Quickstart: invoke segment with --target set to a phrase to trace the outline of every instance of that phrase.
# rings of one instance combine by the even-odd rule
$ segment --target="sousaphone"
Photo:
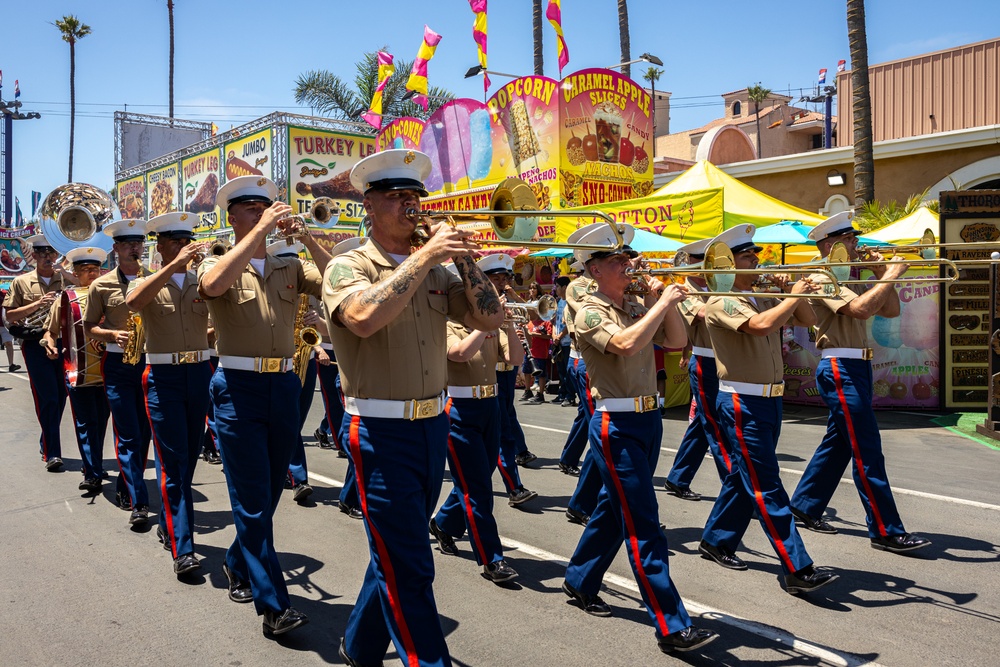
[[[109,194],[100,188],[84,183],[70,183],[57,187],[45,197],[40,210],[41,230],[52,247],[63,255],[76,248],[87,246],[98,247],[110,253],[113,243],[113,238],[103,233],[103,228],[121,217],[117,206]]]

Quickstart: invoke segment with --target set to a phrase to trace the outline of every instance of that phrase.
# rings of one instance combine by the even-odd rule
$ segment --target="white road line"
[[[29,378],[26,374],[14,373],[9,373],[8,371],[7,375],[11,377],[14,377],[23,381],[30,382]]]
[[[903,488],[893,487],[893,494],[905,495],[983,509],[995,511],[1000,511],[1000,505],[992,504],[960,498],[935,494]],[[568,435],[570,431],[521,423],[523,427],[559,433]],[[787,468],[779,468],[780,472],[799,476],[803,475],[804,471]],[[842,477],[839,483],[853,485],[853,478]],[[661,451],[672,453],[677,453],[676,449],[661,446]],[[705,459],[711,460],[711,456],[706,454]]]
[[[726,624],[776,643],[788,646],[800,653],[819,659],[825,664],[847,667],[880,667],[878,663],[867,661],[851,654],[832,651],[800,639],[788,632],[728,613],[690,600],[685,598],[684,603],[689,613],[719,621]],[[506,549],[513,549],[539,560],[568,566],[568,558],[501,536],[501,541]],[[608,573],[603,578],[604,584],[628,591],[635,595],[640,595],[637,584],[631,579]]]

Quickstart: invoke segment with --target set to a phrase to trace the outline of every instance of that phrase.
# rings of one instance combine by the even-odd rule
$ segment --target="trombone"
[[[819,293],[777,293],[765,292],[760,294],[773,298],[835,298],[840,296],[842,283],[831,270],[815,267],[805,267],[800,264],[767,266],[753,269],[736,269],[734,257],[728,246],[721,242],[715,242],[708,246],[703,262],[664,268],[631,269],[627,272],[633,276],[651,276],[704,277],[709,286],[709,291],[697,291],[698,296],[752,296],[755,292],[733,291],[736,274],[750,274],[762,277],[755,283],[755,287],[772,287],[776,284],[766,276],[776,273],[785,273],[819,275],[825,278],[823,291]],[[767,269],[771,273],[766,273],[761,269]],[[656,263],[665,263],[661,260]]]
[[[892,284],[913,283],[950,282],[959,279],[959,268],[955,261],[944,258],[925,258],[904,262],[909,266],[932,266],[946,269],[948,274],[938,277],[908,278],[900,278],[892,280],[885,280],[874,278],[866,280],[862,279],[849,279],[849,272],[852,267],[869,268],[877,266],[885,266],[886,262],[866,259],[859,261],[850,261],[849,254],[845,245],[839,241],[832,246],[828,257],[820,262],[842,277],[840,285],[863,284],[869,284],[873,282],[884,282]],[[892,248],[905,248],[905,251],[914,252],[918,245],[905,247],[888,246]]]
[[[603,251],[619,249],[625,246],[622,233],[613,217],[601,211],[560,211],[538,210],[538,202],[529,184],[519,178],[509,177],[500,183],[493,192],[489,209],[475,211],[408,209],[403,213],[407,218],[419,222],[410,243],[417,248],[430,240],[429,227],[430,222],[444,221],[455,227],[458,220],[470,223],[489,223],[499,239],[487,241],[492,245],[529,248],[560,248]],[[606,223],[612,231],[615,239],[614,245],[557,243],[530,241],[537,232],[539,218],[551,217],[589,217],[598,218]]]
[[[859,255],[863,261],[869,261],[874,252],[892,257],[900,254],[917,254],[929,262],[935,259],[935,249],[947,251],[951,249],[979,249],[1000,251],[1000,242],[965,242],[937,243],[933,230],[927,228],[920,238],[919,243],[899,246],[892,245],[862,246],[857,249]],[[972,266],[988,266],[997,262],[1000,257],[965,260],[947,260],[941,258],[942,263],[946,262],[949,269],[957,273],[957,268]]]

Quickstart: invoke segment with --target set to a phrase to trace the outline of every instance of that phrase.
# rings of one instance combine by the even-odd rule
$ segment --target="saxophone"
[[[145,337],[143,321],[139,313],[132,312],[130,315],[126,325],[126,329],[129,335],[128,340],[123,349],[123,363],[131,365],[137,365],[145,345]]]
[[[321,340],[319,332],[315,328],[305,326],[304,321],[305,314],[309,309],[309,298],[308,294],[301,294],[294,323],[293,337],[296,347],[293,360],[293,369],[299,378],[300,382],[304,385],[312,350]]]

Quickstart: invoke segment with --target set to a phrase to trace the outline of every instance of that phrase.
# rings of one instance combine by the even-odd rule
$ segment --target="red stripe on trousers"
[[[319,360],[316,358],[317,372],[317,376],[321,391],[321,395],[323,400],[326,419],[331,433],[331,437],[336,449],[340,450],[342,448],[338,438],[338,430],[337,425],[335,425],[328,408],[329,402],[329,398],[322,377],[319,372]]]
[[[406,654],[407,664],[411,667],[419,667],[419,661],[409,628],[403,615],[400,603],[394,570],[385,544],[377,528],[370,518],[367,506],[364,471],[360,449],[360,441],[359,434],[360,416],[352,416],[349,431],[349,444],[355,469],[361,507],[381,562],[386,581],[387,595],[390,606],[399,629]]]
[[[855,465],[860,477],[880,535],[884,537],[888,535],[875,502],[875,498],[873,494],[867,477],[864,471],[864,467],[848,404],[846,398],[837,359],[832,357],[831,363],[839,400],[846,422]]]
[[[162,454],[160,441],[153,426],[148,397],[148,378],[151,368],[148,364],[142,376],[142,382],[146,414],[150,424],[153,444],[156,450],[157,457],[160,462],[160,485],[161,501],[166,521],[168,534],[171,544],[171,550],[174,558],[176,558],[176,540],[174,536],[173,514],[172,514],[167,492],[166,479],[167,475]]]
[[[775,544],[779,557],[784,563],[789,572],[796,571],[789,554],[774,525],[766,509],[766,505],[755,470],[753,466],[743,434],[742,421],[742,410],[738,393],[732,393],[734,407],[736,435],[750,476],[756,502],[761,516]]]
[[[654,612],[661,633],[664,637],[671,634],[651,584],[642,566],[634,523],[626,496],[612,458],[609,435],[610,416],[609,412],[602,412],[601,441],[604,458],[615,487],[626,524],[628,542],[638,579],[643,586]]]
[[[709,411],[703,384],[703,373],[700,359],[698,355],[694,355],[696,372],[698,380],[699,395],[702,407],[702,411],[711,425],[715,434],[719,449],[723,457],[726,466],[727,472],[732,473],[732,465],[730,456],[725,446],[719,427]]]
[[[454,464],[456,469],[453,471],[457,477],[458,481],[462,488],[462,496],[466,514],[466,518],[469,525],[473,544],[480,556],[480,560],[484,565],[488,564],[486,552],[482,545],[474,513],[472,509],[467,485],[456,450],[455,450],[451,436],[449,431],[448,442],[448,448],[451,454],[451,460]],[[452,400],[450,397],[445,404],[445,414],[448,416],[450,424],[450,411],[452,407]]]

